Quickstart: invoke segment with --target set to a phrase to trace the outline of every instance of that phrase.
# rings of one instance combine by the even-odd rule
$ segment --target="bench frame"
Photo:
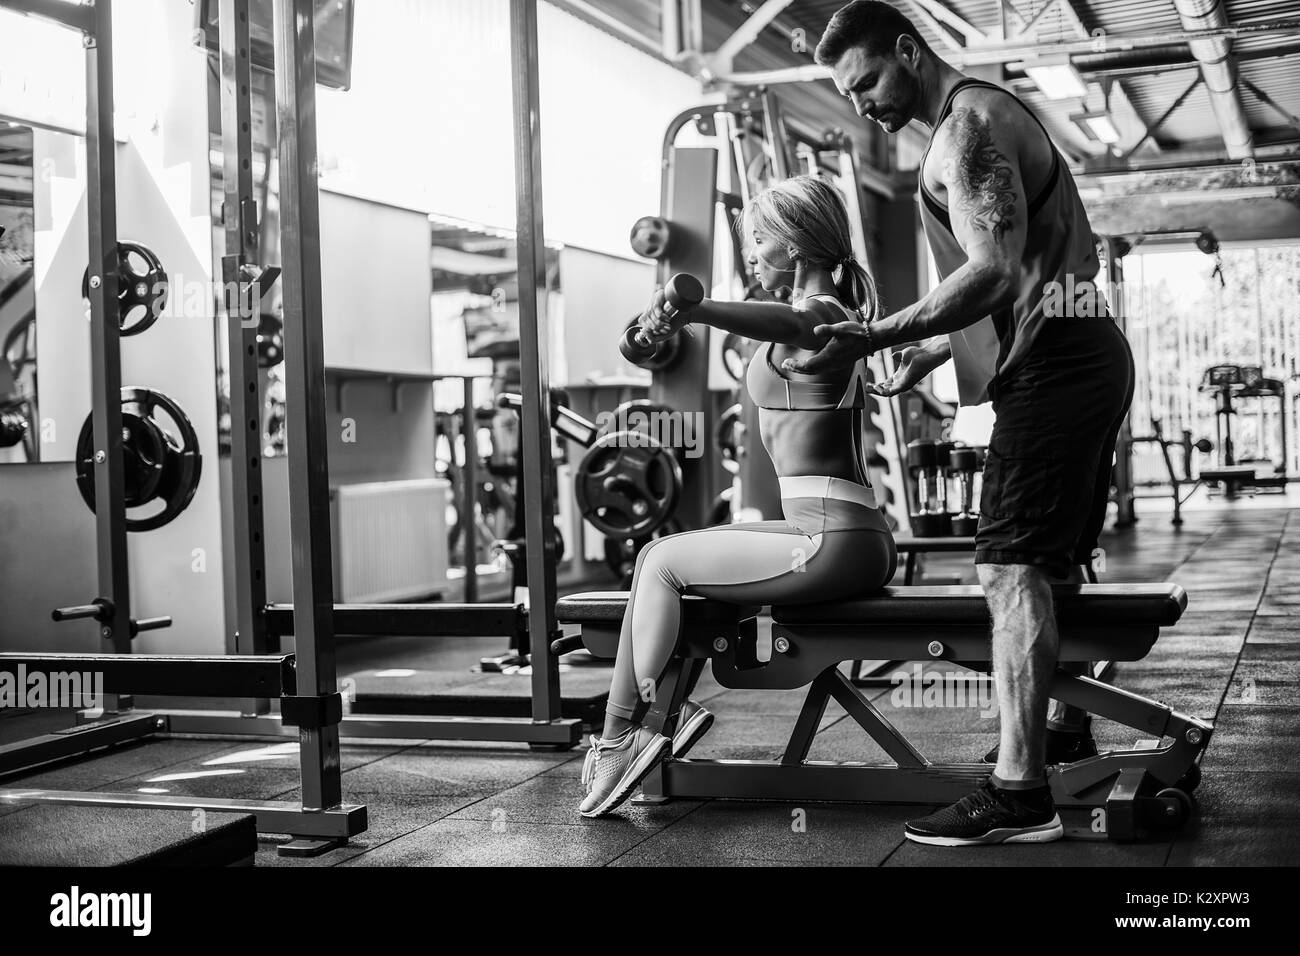
[[[809,689],[780,760],[667,759],[645,779],[638,803],[662,804],[675,798],[947,805],[970,793],[993,769],[986,764],[935,764],[918,752],[838,666],[867,655],[908,660],[939,660],[988,674],[988,626],[870,625],[870,641],[863,641],[867,625],[772,625],[773,653],[767,662],[756,658],[757,618],[744,610],[734,624],[684,621],[682,638],[645,720],[648,727],[671,737],[680,708],[706,662],[711,662],[715,679],[726,688]],[[1138,839],[1163,818],[1179,823],[1191,802],[1171,789],[1192,790],[1198,760],[1212,736],[1212,726],[1157,702],[1107,684],[1059,670],[1051,683],[1050,696],[1137,730],[1158,745],[1106,752],[1076,763],[1048,768],[1048,779],[1059,808],[1105,808],[1105,832],[1115,840]],[[827,705],[833,698],[895,763],[891,764],[811,761],[807,759]],[[1063,660],[1095,660],[1103,635],[1113,643],[1118,630],[1142,658],[1158,637],[1158,626],[1066,627],[1061,628]],[[617,624],[582,621],[587,646],[604,657]]]

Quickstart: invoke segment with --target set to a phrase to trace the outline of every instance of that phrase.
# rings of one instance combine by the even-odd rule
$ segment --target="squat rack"
[[[99,620],[104,654],[0,654],[0,671],[47,671],[77,665],[103,673],[106,717],[68,732],[0,748],[0,773],[159,733],[289,734],[298,729],[302,803],[122,793],[0,789],[0,800],[255,813],[259,832],[301,836],[280,851],[316,854],[367,829],[366,807],[341,802],[339,733],[365,737],[521,740],[536,746],[574,747],[581,735],[580,722],[560,719],[558,661],[549,648],[557,630],[550,428],[551,406],[545,337],[539,334],[545,291],[539,128],[537,0],[510,0],[519,279],[520,301],[522,451],[534,465],[525,472],[526,539],[544,544],[526,549],[531,598],[526,618],[532,639],[532,718],[345,717],[337,687],[326,427],[315,99],[314,0],[274,0],[275,61],[283,65],[275,79],[280,176],[290,518],[293,543],[293,600],[291,612],[296,655],[278,654],[278,637],[267,630],[260,460],[257,437],[256,319],[250,316],[250,292],[268,287],[278,274],[257,267],[257,211],[251,180],[249,0],[220,0],[221,89],[227,248],[221,264],[231,360],[232,449],[234,485],[236,576],[239,638],[234,656],[133,655],[130,642],[136,630],[170,625],[170,619],[130,620],[121,422],[111,44],[112,0],[70,5],[54,0],[0,0],[0,7],[45,18],[81,32],[86,49],[89,258],[102,281],[91,280],[93,431],[102,458],[95,474],[99,597],[68,615]],[[245,697],[243,713],[132,712],[129,695]],[[447,633],[447,610],[412,605],[385,609],[370,618],[371,626],[392,629],[395,617],[417,632]],[[500,622],[500,608],[465,605],[465,615]]]
[[[519,278],[521,294],[522,453],[532,465],[523,473],[526,542],[543,541],[543,548],[527,547],[530,604],[442,604],[342,605],[333,602],[320,276],[318,191],[316,183],[315,54],[309,30],[294,60],[277,53],[276,63],[293,62],[296,70],[276,72],[277,123],[282,189],[280,214],[287,360],[293,358],[294,342],[306,342],[307,369],[287,365],[289,498],[307,507],[291,507],[291,535],[295,543],[293,604],[267,604],[261,499],[259,423],[257,414],[256,313],[250,314],[244,282],[267,280],[256,265],[258,229],[251,179],[250,76],[245,44],[227,35],[226,20],[247,10],[248,1],[221,1],[221,90],[227,248],[223,263],[229,323],[236,596],[239,616],[236,649],[241,654],[277,653],[281,635],[293,634],[299,648],[305,638],[328,648],[329,673],[318,675],[319,694],[335,694],[334,639],[339,634],[358,636],[406,635],[428,637],[542,634],[544,640],[531,640],[531,713],[530,717],[425,715],[338,714],[338,732],[346,738],[451,739],[528,743],[531,747],[569,749],[581,740],[581,720],[561,717],[558,661],[549,644],[561,635],[555,620],[555,550],[550,429],[549,380],[539,317],[546,314],[539,135],[536,0],[512,0],[511,27]],[[241,711],[170,711],[173,733],[276,736],[293,732],[267,699],[255,699]],[[291,414],[295,405],[308,407],[311,419],[301,425]],[[310,572],[304,576],[298,561],[305,550]],[[302,15],[311,20],[311,4],[299,4]]]

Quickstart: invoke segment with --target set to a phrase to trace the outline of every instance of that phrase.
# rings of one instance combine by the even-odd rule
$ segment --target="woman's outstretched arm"
[[[684,314],[669,316],[662,311],[665,300],[663,290],[657,290],[641,324],[654,337],[662,337],[690,323],[701,323],[755,340],[787,344],[806,349],[817,350],[827,341],[828,336],[815,334],[815,327],[843,320],[843,313],[827,303],[814,299],[804,300],[802,310],[787,304],[772,302],[729,302],[706,299]]]

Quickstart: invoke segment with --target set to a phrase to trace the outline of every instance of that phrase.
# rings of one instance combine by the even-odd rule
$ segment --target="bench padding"
[[[970,627],[990,625],[987,604],[980,586],[915,586],[886,588],[876,595],[854,601],[775,606],[772,610],[773,622],[787,625],[832,625],[891,624]],[[1187,604],[1186,592],[1176,584],[1108,584],[1100,585],[1061,585],[1053,588],[1058,618],[1062,624],[1164,627],[1175,625]],[[621,622],[629,596],[627,591],[582,592],[557,601],[557,617],[561,622],[578,624]],[[740,607],[687,595],[683,600],[684,624],[732,623],[758,613],[758,607]]]
[[[853,601],[772,607],[773,622],[786,625],[872,625],[989,626],[990,616],[981,586],[915,586],[886,588],[877,595]],[[1177,622],[1188,601],[1183,588],[1173,584],[1108,584],[1100,585],[1062,585],[1052,588],[1059,622],[1067,625],[1171,626]]]
[[[557,619],[562,623],[601,623],[622,622],[630,593],[626,591],[596,591],[582,593],[558,599],[556,606]],[[693,596],[684,596],[682,603],[684,625],[733,624],[740,620],[756,615],[761,609],[757,606],[737,606]]]

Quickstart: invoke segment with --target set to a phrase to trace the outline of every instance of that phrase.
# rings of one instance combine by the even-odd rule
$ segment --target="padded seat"
[[[561,622],[578,624],[622,622],[630,593],[626,591],[595,591],[581,593],[558,599],[556,606],[557,619]],[[738,606],[687,595],[682,600],[683,625],[733,624],[740,620],[755,616],[760,610],[759,606]]]
[[[991,620],[982,588],[978,586],[888,587],[877,595],[850,601],[772,607],[773,622],[789,626],[808,625],[923,625],[937,627],[987,627]],[[1178,621],[1188,601],[1185,591],[1176,584],[1107,584],[1103,585],[1062,585],[1053,587],[1058,622],[1074,626],[1101,625],[1170,627]]]

